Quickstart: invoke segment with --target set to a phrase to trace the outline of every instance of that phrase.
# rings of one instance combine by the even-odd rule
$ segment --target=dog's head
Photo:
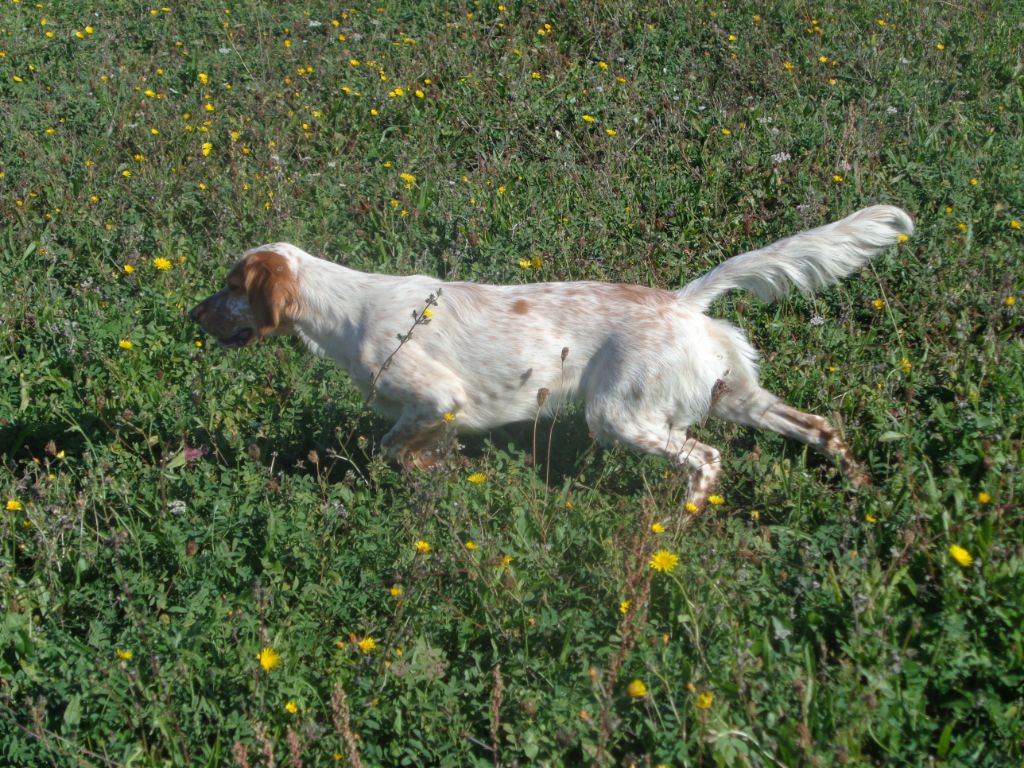
[[[257,249],[248,253],[237,262],[229,274],[224,288],[196,305],[189,313],[190,317],[224,346],[234,348],[241,347],[266,336],[292,333],[291,322],[298,308],[298,287],[294,269],[288,257],[274,250]]]

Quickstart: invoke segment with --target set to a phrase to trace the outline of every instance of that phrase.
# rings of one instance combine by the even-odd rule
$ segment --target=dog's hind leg
[[[792,408],[775,395],[762,388],[755,381],[722,381],[715,391],[711,411],[714,416],[743,425],[767,429],[804,443],[838,461],[844,474],[853,485],[862,486],[870,483],[869,477],[855,460],[850,449],[842,438],[837,428],[824,418]]]
[[[600,420],[600,428],[595,430],[599,438],[612,439],[644,452],[665,457],[678,466],[687,468],[690,475],[685,507],[691,512],[698,512],[704,508],[721,471],[721,455],[717,449],[687,436],[685,430],[673,430],[667,424],[659,429],[642,422],[626,424],[610,423],[606,420]],[[588,420],[593,428],[598,420],[588,415]]]

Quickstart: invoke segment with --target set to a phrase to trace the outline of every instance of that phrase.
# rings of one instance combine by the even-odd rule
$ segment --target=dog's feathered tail
[[[911,235],[915,226],[906,212],[896,206],[876,205],[861,210],[843,219],[778,241],[763,248],[734,256],[678,291],[679,299],[703,312],[719,295],[734,289],[747,289],[763,300],[770,301],[784,297],[794,288],[805,294],[810,294],[841,279],[860,268],[884,248],[895,243],[901,234]]]

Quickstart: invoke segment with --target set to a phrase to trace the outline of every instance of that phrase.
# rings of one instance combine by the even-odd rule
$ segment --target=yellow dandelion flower
[[[936,44],[936,49],[939,51],[944,51],[946,46],[942,43],[940,42]]]
[[[909,374],[912,369],[912,364],[908,358],[905,357],[901,359],[900,365],[901,371],[905,374]]]
[[[750,512],[750,516],[751,520],[756,521],[754,522],[759,521],[760,516],[760,512],[757,510],[753,510]]]
[[[201,147],[201,152],[204,157],[210,156],[214,145],[210,142],[204,142]]]
[[[536,80],[540,80],[542,76],[541,77],[541,73],[537,71],[533,71],[531,74],[532,79]]]
[[[841,183],[844,181],[844,177],[842,175],[836,174],[832,176],[832,180],[836,183]]]
[[[18,512],[23,510],[23,506],[21,501],[14,499],[8,499],[6,503],[6,510],[10,512]]]
[[[733,133],[732,132],[729,128],[723,128],[722,127],[721,132],[723,136],[729,136]]]
[[[587,114],[583,114],[585,115],[582,115],[582,120],[587,123],[591,123],[595,122],[595,118],[591,115]]]
[[[280,654],[273,648],[268,646],[263,648],[257,656],[259,662],[263,669],[268,672],[275,668],[280,663]]]
[[[632,698],[638,699],[643,698],[647,695],[648,690],[644,682],[640,679],[636,678],[627,685],[627,694]]]
[[[974,560],[968,551],[959,545],[954,544],[949,547],[949,554],[959,565],[966,568],[972,565]]]
[[[421,90],[418,89],[414,91],[415,98],[424,99],[425,97],[425,93]]]
[[[294,700],[290,700],[285,703],[284,708],[289,714],[295,714],[298,710],[298,706]]]
[[[401,179],[408,184],[412,184],[416,182],[417,178],[413,174],[409,173],[401,173],[400,176]]]
[[[418,553],[423,554],[431,553],[432,548],[428,541],[423,540],[419,540],[414,543],[414,546]]]
[[[465,548],[470,551],[474,551],[478,549],[479,545],[475,542],[471,540],[464,542]]]
[[[204,72],[200,72],[197,76],[198,82],[203,85],[207,85],[209,82],[209,75]]]
[[[977,178],[971,178],[969,181],[969,185],[972,186],[976,186],[980,183],[979,182]]]
[[[513,556],[509,555],[504,555],[498,565],[499,569],[504,569],[509,567],[513,561]]]
[[[669,573],[675,569],[679,561],[679,556],[665,549],[661,549],[654,553],[650,560],[649,565],[651,569],[665,573]]]
[[[624,615],[628,613],[630,609],[631,605],[631,600],[622,600],[619,605],[619,612]]]
[[[782,66],[785,71],[791,71],[794,69],[794,65],[791,62],[788,61],[784,62]]]
[[[531,257],[530,262],[531,268],[538,270],[543,266],[543,259],[540,255]]]
[[[456,418],[456,414],[453,412],[447,412],[443,414],[443,420],[447,423],[453,422]]]
[[[714,700],[714,696],[710,691],[705,691],[697,695],[695,703],[698,709],[705,710],[709,709],[712,705]]]
[[[991,500],[991,495],[984,491],[982,491],[977,494],[977,501],[981,504],[988,504]]]
[[[606,128],[605,132],[609,137],[613,137],[617,135],[617,131],[616,130],[611,128]]]
[[[699,507],[695,503],[691,502],[686,502],[685,507],[686,511],[691,514],[696,514],[700,512]]]
[[[1014,219],[1009,222],[1010,228],[1014,230],[1021,230],[1021,223],[1018,219]]]
[[[123,661],[128,661],[132,660],[133,656],[133,651],[126,649],[115,649],[115,652],[118,658]]]
[[[651,526],[651,531],[656,534],[660,534],[664,533],[666,529],[660,522],[654,522]]]
[[[370,636],[366,636],[356,643],[360,651],[364,653],[368,653],[374,650],[377,645],[375,639]]]
[[[870,524],[875,524],[879,521],[877,517],[869,513],[865,514],[865,521]]]
[[[1008,307],[1014,306],[1016,301],[1015,296],[1011,295],[1003,299],[1003,304]]]
[[[399,585],[393,585],[389,590],[389,594],[393,597],[400,597],[403,593],[403,588]]]
[[[118,343],[119,348],[125,350],[131,350],[133,347],[133,342],[127,339],[121,339]]]
[[[521,269],[530,269],[532,265],[531,261],[528,259],[519,259],[518,263]]]
[[[880,298],[877,298],[872,301],[872,305],[875,310],[878,311],[882,310],[884,308],[885,304],[884,300]]]
[[[714,506],[719,506],[725,503],[724,497],[720,495],[712,495],[708,497],[708,503]]]
[[[170,270],[173,266],[171,261],[162,257],[158,257],[153,260],[153,266],[158,270],[163,271]]]
[[[904,233],[900,233],[897,238],[898,243],[904,243],[908,241],[910,236]]]
[[[467,477],[467,481],[474,484],[481,484],[486,482],[487,476],[482,472],[478,472],[471,474]]]
[[[959,223],[958,226],[958,230],[962,232],[963,232],[967,231],[968,227],[966,223]]]

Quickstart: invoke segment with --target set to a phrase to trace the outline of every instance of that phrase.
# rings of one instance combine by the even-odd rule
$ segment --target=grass
[[[1022,112],[1021,11],[1012,4],[592,3],[474,4],[183,3],[172,5],[4,2],[0,17],[0,286],[0,595],[0,760],[9,765],[1014,765],[1024,759],[1024,521],[1022,513]],[[863,273],[816,297],[766,305],[737,294],[712,311],[741,325],[765,353],[763,381],[801,409],[836,417],[875,484],[851,490],[830,464],[775,436],[709,422],[699,434],[724,451],[723,502],[696,518],[680,510],[685,481],[657,460],[592,445],[578,412],[480,437],[436,474],[401,475],[375,448],[387,425],[364,408],[342,372],[281,339],[232,354],[206,345],[184,311],[215,288],[243,248],[283,239],[360,269],[499,282],[598,279],[677,287],[730,255],[882,201],[910,209],[919,231]],[[666,573],[648,567],[660,549],[679,558]]]

